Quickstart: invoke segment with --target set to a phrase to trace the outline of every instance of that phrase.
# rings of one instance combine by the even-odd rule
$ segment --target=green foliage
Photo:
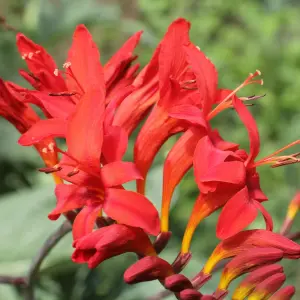
[[[73,29],[80,22],[87,24],[100,47],[103,62],[135,31],[144,29],[143,41],[138,49],[140,54],[139,61],[144,65],[149,60],[155,47],[171,21],[180,16],[185,17],[192,22],[191,35],[193,42],[199,46],[218,67],[220,87],[233,88],[240,84],[249,73],[258,69],[262,71],[265,82],[263,87],[252,86],[242,91],[243,95],[266,94],[252,109],[261,131],[261,157],[298,138],[300,130],[299,111],[300,54],[299,21],[300,7],[298,1],[268,0],[223,1],[199,0],[174,1],[162,0],[117,1],[82,0],[50,0],[10,1],[3,1],[1,11],[8,24],[23,32],[48,49],[60,65],[64,62]],[[0,273],[17,274],[25,272],[34,254],[49,233],[59,225],[46,219],[48,213],[54,206],[53,185],[40,186],[43,181],[51,180],[37,175],[36,168],[41,166],[41,162],[33,150],[21,148],[15,143],[19,135],[4,121],[0,120],[0,181],[0,217],[1,222],[0,237]],[[122,282],[122,273],[135,257],[125,255],[104,263],[95,271],[90,271],[84,266],[76,266],[70,262],[71,243],[70,237],[62,241],[43,265],[38,294],[39,299],[86,300],[100,299],[111,300],[141,299],[161,289],[158,283],[127,287]],[[278,229],[283,219],[288,202],[299,187],[300,170],[296,165],[284,168],[272,169],[265,167],[260,168],[262,187],[271,200],[265,205],[274,216],[275,228]],[[198,192],[191,171],[184,179],[175,198],[178,200],[172,208],[171,219],[173,238],[166,256],[171,261],[175,258],[187,220]],[[217,213],[199,225],[192,247],[194,257],[187,274],[192,275],[198,272],[217,241],[214,235]],[[15,47],[15,33],[2,26],[0,30],[0,74],[2,78],[19,82],[18,69],[24,67]],[[227,110],[214,121],[224,137],[248,148],[246,131],[238,121],[233,110]],[[149,177],[148,195],[160,208],[162,162],[172,143],[168,142],[163,148]],[[1,299],[18,299],[18,292],[10,287],[0,286]],[[288,278],[292,284],[299,276],[295,264],[290,264]],[[254,226],[264,226],[259,218]],[[217,281],[208,283],[215,285]]]

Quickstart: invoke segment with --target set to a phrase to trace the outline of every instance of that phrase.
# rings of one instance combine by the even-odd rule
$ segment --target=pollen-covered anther
[[[54,73],[55,76],[58,76],[59,72],[60,71],[56,68],[53,73]]]
[[[74,92],[64,91],[63,92],[51,93],[47,94],[50,96],[72,96],[76,94],[77,94],[77,93],[73,91]]]
[[[38,169],[39,171],[47,174],[56,172],[61,170],[63,168],[58,164],[52,167],[50,167],[40,168]]]
[[[67,69],[71,66],[71,62],[66,62],[63,64],[63,68]]]
[[[79,173],[79,169],[78,168],[74,168],[74,169],[66,175],[69,177],[71,177]]]

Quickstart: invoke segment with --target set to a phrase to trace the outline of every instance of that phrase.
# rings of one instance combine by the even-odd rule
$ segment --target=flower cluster
[[[283,269],[277,262],[284,258],[300,259],[300,245],[284,236],[290,228],[299,205],[299,194],[291,204],[282,234],[274,233],[272,218],[262,204],[268,199],[260,187],[259,166],[267,164],[276,167],[299,162],[298,153],[286,155],[280,153],[299,143],[299,139],[261,159],[256,159],[260,151],[260,139],[256,122],[247,107],[248,101],[260,99],[261,96],[240,97],[236,94],[244,87],[251,84],[263,84],[260,71],[253,72],[236,88],[219,88],[218,83],[218,73],[214,65],[199,48],[190,41],[189,35],[190,23],[183,19],[177,19],[171,24],[147,65],[140,70],[134,52],[143,32],[138,32],[128,39],[105,65],[101,65],[99,51],[85,25],[77,25],[66,61],[60,70],[45,49],[22,34],[17,34],[17,46],[30,71],[20,70],[20,74],[32,85],[33,89],[26,89],[12,82],[0,81],[0,113],[22,133],[18,143],[24,146],[35,146],[45,163],[40,171],[53,174],[56,184],[55,193],[57,200],[56,206],[48,215],[49,219],[56,220],[63,214],[73,223],[73,261],[77,263],[87,263],[90,268],[97,267],[102,261],[126,252],[135,252],[139,260],[125,271],[124,280],[129,284],[158,279],[166,289],[172,291],[178,299],[223,299],[232,280],[245,273],[249,273],[234,292],[233,299],[290,299],[295,292],[291,285],[280,289],[285,280]],[[183,237],[181,250],[174,262],[170,263],[159,257],[159,253],[165,248],[171,235],[169,227],[169,209],[174,190],[184,176],[192,167],[199,191]],[[221,208],[215,235],[221,240],[202,269],[192,280],[180,273],[191,258],[190,246],[195,230],[201,221]],[[170,150],[164,162],[162,203],[160,216],[153,204],[144,195],[148,172],[160,148],[173,134],[182,133]],[[242,149],[239,144],[224,140],[217,129],[212,127],[211,120],[228,108],[233,108],[248,131],[249,141],[249,151]],[[219,285],[213,295],[203,295],[199,289],[210,279],[217,264],[223,259],[230,259],[223,269]],[[140,127],[134,146],[132,162],[122,161],[132,132]],[[256,219],[258,212],[262,213],[267,229],[243,230]],[[136,192],[124,189],[123,184],[135,180],[137,185]],[[30,105],[36,105],[45,116],[41,120]],[[57,146],[55,138],[64,138],[65,148]],[[150,239],[149,234],[156,237],[154,242]]]

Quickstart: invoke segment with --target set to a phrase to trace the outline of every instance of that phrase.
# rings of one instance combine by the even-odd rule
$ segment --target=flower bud
[[[277,273],[264,280],[256,286],[255,290],[254,290],[248,298],[248,300],[263,299],[264,299],[271,295],[275,292],[282,286],[286,279],[286,276],[282,273]]]
[[[267,265],[259,268],[253,271],[247,276],[244,279],[235,290],[232,296],[233,300],[241,300],[246,298],[258,284],[267,278],[274,274],[283,272],[283,268],[281,265],[275,264],[271,264],[273,265]]]
[[[131,284],[137,283],[139,282],[150,281],[158,279],[163,279],[173,274],[173,270],[170,264],[164,260],[156,256],[146,256],[138,261],[127,269],[124,274],[124,279],[126,283]]]
[[[252,248],[257,247],[262,248],[267,247],[276,248],[282,250],[284,258],[296,259],[300,258],[300,245],[285,237],[279,234],[269,231],[261,229],[256,230],[251,230],[243,231],[231,237],[220,242],[213,252],[203,268],[203,273],[210,274],[218,262],[226,258],[232,257],[237,255],[240,253]]]
[[[142,229],[119,224],[115,224],[101,228],[73,242],[73,247],[76,248],[72,256],[72,260],[77,263],[88,263],[89,268],[94,268],[103,261],[109,258],[128,252],[134,252],[140,255],[154,255],[155,253],[149,238]]]
[[[178,299],[185,300],[198,300],[202,299],[202,294],[194,289],[186,289],[181,292],[180,292],[179,296],[180,298]]]
[[[278,249],[270,248],[255,248],[241,253],[231,260],[225,267],[222,273],[220,281],[218,288],[222,290],[226,290],[231,281],[241,275],[262,265],[272,263],[281,260],[283,256],[283,251]]]
[[[185,289],[193,289],[193,285],[192,284],[188,278],[181,274],[175,274],[170,276],[165,279],[164,284],[165,288],[166,288],[174,292],[179,292]]]
[[[268,299],[271,300],[288,300],[292,299],[292,298],[295,293],[295,287],[293,286],[287,286],[279,290]]]

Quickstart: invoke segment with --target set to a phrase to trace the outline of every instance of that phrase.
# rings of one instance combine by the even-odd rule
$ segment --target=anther
[[[59,72],[60,71],[56,68],[53,73],[54,73],[55,76],[58,76]]]
[[[59,171],[63,168],[61,166],[57,164],[58,165],[56,165],[52,167],[39,168],[38,170],[41,172],[43,172],[47,174]]]
[[[78,93],[74,92],[69,92],[65,91],[67,92],[52,93],[47,94],[50,96],[72,96]]]
[[[66,69],[70,67],[71,66],[71,62],[66,62],[63,64],[63,68],[67,68]]]
[[[74,168],[74,169],[66,175],[69,177],[71,177],[79,173],[79,169],[78,168]]]

